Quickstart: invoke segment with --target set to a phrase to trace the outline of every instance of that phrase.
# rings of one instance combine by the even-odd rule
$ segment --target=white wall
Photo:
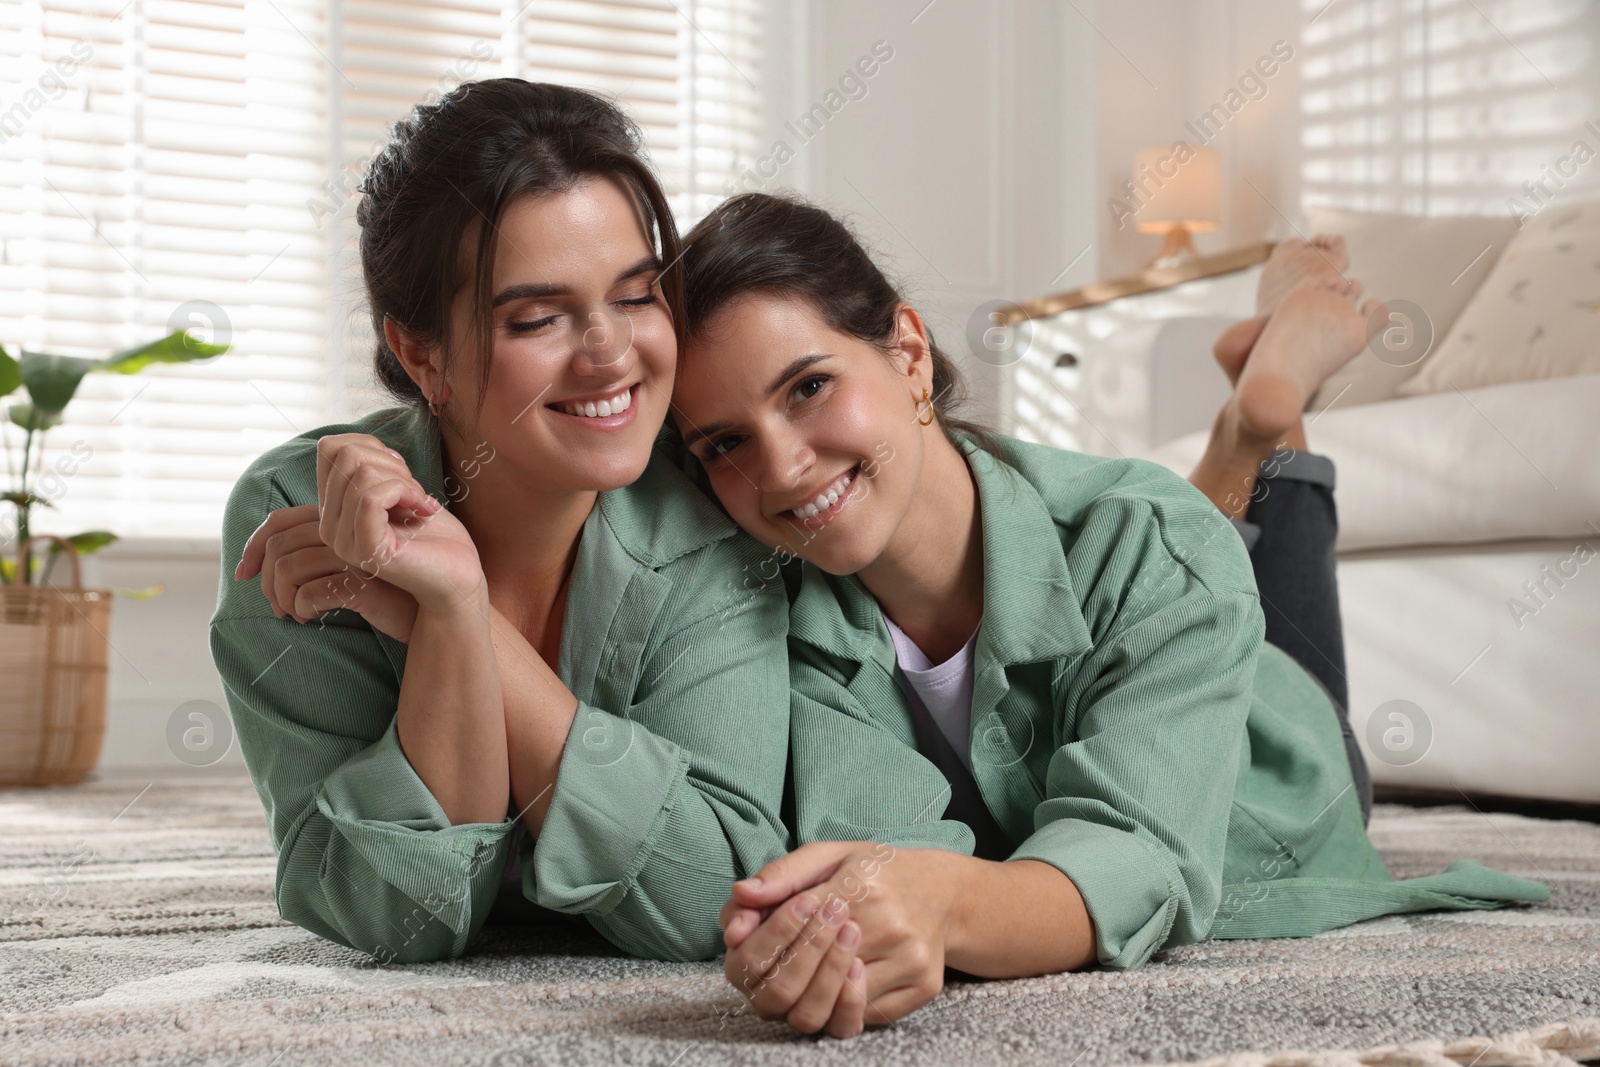
[[[1283,0],[1121,0],[1097,5],[1095,46],[1097,130],[1096,205],[1098,278],[1116,277],[1140,269],[1160,245],[1160,236],[1136,234],[1131,224],[1119,229],[1106,205],[1109,198],[1121,195],[1138,148],[1183,140],[1193,146],[1201,140],[1186,127],[1238,86],[1241,77],[1282,40],[1297,57],[1279,65],[1254,98],[1240,92],[1243,104],[1207,143],[1220,151],[1223,165],[1223,216],[1218,231],[1196,235],[1195,244],[1202,253],[1220,251],[1253,241],[1282,238],[1300,225],[1299,196],[1299,5]]]
[[[208,701],[222,717],[226,717],[224,693],[212,664],[207,639],[209,618],[216,603],[220,565],[217,541],[148,541],[119,543],[86,560],[85,583],[91,587],[141,589],[162,585],[162,593],[144,600],[114,597],[111,612],[107,730],[100,763],[101,767],[187,767],[169,749],[168,722],[179,708],[194,701]],[[243,764],[235,743],[214,762],[217,767]]]
[[[975,415],[1004,424],[1006,378],[994,359],[974,359],[967,338],[969,320],[987,304],[1084,284],[1096,275],[1093,253],[1077,258],[1092,242],[1094,36],[1090,27],[1066,5],[1038,0],[889,0],[867,4],[846,0],[784,4],[799,61],[771,136],[796,148],[796,160],[771,182],[798,190],[848,218],[928,319],[941,346],[964,362],[973,389]],[[795,119],[837,86],[841,76],[880,41],[894,54],[867,83],[867,95],[846,104],[804,145],[782,121]]]

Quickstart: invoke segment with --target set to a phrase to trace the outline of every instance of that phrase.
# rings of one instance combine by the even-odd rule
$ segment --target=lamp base
[[[1153,258],[1147,262],[1146,269],[1168,269],[1199,258],[1199,254],[1192,241],[1192,234],[1186,225],[1178,224],[1166,229],[1164,243]]]

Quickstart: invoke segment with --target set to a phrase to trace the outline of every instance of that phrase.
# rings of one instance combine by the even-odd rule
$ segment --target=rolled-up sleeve
[[[330,940],[389,962],[411,963],[460,956],[476,936],[495,900],[517,822],[453,824],[412,767],[396,735],[399,674],[370,625],[346,610],[303,625],[273,616],[256,579],[235,582],[230,575],[248,536],[271,510],[290,503],[266,475],[250,473],[236,486],[224,521],[222,590],[210,630],[210,651],[224,686],[234,729],[254,786],[263,803],[277,857],[275,899],[281,917]]]
[[[630,708],[606,710],[581,701],[562,753],[555,790],[537,841],[523,859],[524,894],[547,908],[586,915],[591,924],[616,945],[635,955],[674,960],[707,959],[723,951],[719,913],[734,883],[788,850],[790,840],[781,818],[788,736],[787,603],[779,584],[719,604],[698,591],[699,604],[669,604],[662,613],[670,622],[645,654]],[[739,574],[738,557],[714,545],[702,566],[714,573]]]
[[[685,785],[690,759],[677,744],[645,729],[634,719],[618,716],[580,701],[560,759],[558,783],[535,850],[536,892],[541,905],[569,912],[609,910],[627,891],[663,830],[677,792]]]
[[[1158,949],[1204,940],[1219,903],[1230,811],[1243,750],[1252,683],[1265,621],[1256,596],[1246,593],[1213,594],[1198,587],[1099,645],[1079,674],[1064,710],[1072,740],[1056,749],[1048,765],[1045,800],[1035,807],[1033,832],[1010,857],[1048,862],[1075,883],[1094,922],[1099,963],[1113,969],[1137,969]]]

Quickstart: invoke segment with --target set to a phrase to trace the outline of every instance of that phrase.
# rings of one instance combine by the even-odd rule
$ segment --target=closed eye
[[[506,323],[506,328],[511,334],[520,335],[537,331],[556,322],[559,317],[558,315],[551,315],[536,320],[526,321],[512,321]]]

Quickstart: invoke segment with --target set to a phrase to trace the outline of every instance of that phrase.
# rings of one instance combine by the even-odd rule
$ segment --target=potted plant
[[[10,482],[0,500],[11,505],[16,534],[0,547],[0,766],[0,785],[62,784],[80,781],[97,762],[104,731],[110,590],[83,589],[78,558],[117,540],[110,531],[91,530],[68,537],[32,534],[33,509],[54,506],[50,493],[40,491],[47,478],[72,473],[82,458],[77,449],[57,461],[72,468],[45,471],[43,436],[63,421],[63,412],[88,372],[135,373],[152,364],[186,362],[220,356],[230,345],[203,343],[182,330],[150,343],[97,360],[22,350],[16,359],[0,346],[0,399],[25,388],[27,400],[12,400],[1,424]],[[51,562],[64,552],[72,569],[72,588],[62,589],[46,584]],[[50,545],[42,560],[34,548],[42,541]],[[20,450],[12,444],[20,430]]]

